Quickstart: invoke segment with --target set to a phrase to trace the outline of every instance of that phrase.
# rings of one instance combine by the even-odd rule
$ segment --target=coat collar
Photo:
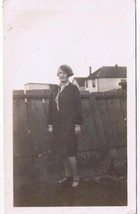
[[[70,84],[69,80],[66,84],[61,86],[61,82],[58,86],[59,88],[63,88],[64,86],[64,88]]]

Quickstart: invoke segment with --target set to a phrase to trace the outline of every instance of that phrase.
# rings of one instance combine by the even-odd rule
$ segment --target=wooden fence
[[[24,91],[13,91],[13,125],[14,167],[15,173],[25,173],[25,171],[29,174],[34,171],[33,166],[42,166],[39,170],[43,170],[43,166],[45,169],[45,164],[47,160],[47,156],[50,150],[50,142],[51,138],[47,130],[48,106],[50,92],[46,90],[34,90],[30,91],[26,91],[25,95]],[[79,143],[78,152],[82,153],[87,151],[92,152],[90,151],[106,148],[126,147],[127,142],[126,125],[126,90],[120,90],[118,91],[102,93],[87,93],[81,92],[82,108],[83,117],[82,132],[79,138]],[[24,168],[26,170],[21,170]]]

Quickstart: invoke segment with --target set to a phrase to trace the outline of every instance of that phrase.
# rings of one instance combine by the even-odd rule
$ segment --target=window
[[[95,80],[92,80],[92,87],[95,87]]]
[[[126,79],[121,79],[121,82],[126,82]]]

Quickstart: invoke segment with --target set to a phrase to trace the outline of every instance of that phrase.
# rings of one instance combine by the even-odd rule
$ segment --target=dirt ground
[[[76,188],[72,188],[70,183],[65,186],[57,182],[57,179],[52,179],[48,182],[33,181],[29,183],[14,184],[14,207],[42,207],[65,206],[127,206],[127,186],[126,177],[122,176],[116,176],[104,175],[106,176],[83,177],[80,178],[80,185]]]

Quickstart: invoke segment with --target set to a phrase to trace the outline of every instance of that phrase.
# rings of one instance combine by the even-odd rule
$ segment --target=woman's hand
[[[48,125],[48,132],[52,132],[53,128],[53,125]]]
[[[75,134],[77,135],[81,133],[81,126],[79,125],[75,125]]]

